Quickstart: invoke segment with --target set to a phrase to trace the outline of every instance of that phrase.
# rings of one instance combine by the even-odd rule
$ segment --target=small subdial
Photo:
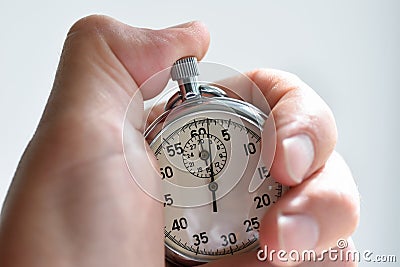
[[[183,158],[183,162],[185,167],[191,174],[200,178],[210,178],[211,172],[213,172],[213,175],[217,175],[224,167],[226,163],[227,159],[227,153],[226,148],[222,141],[215,136],[210,134],[200,134],[193,137],[187,141],[184,147]]]

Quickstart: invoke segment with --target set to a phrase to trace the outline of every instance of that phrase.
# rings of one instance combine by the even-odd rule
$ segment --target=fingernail
[[[301,182],[310,168],[313,162],[314,158],[314,151],[313,144],[310,137],[305,134],[301,134],[291,137],[287,138],[283,140],[283,145],[285,164],[286,169],[291,179],[297,183],[297,184]]]
[[[292,250],[296,250],[300,252],[307,250],[314,249],[317,244],[319,236],[319,228],[317,223],[311,216],[300,214],[293,214],[289,215],[280,215],[278,218],[278,233],[280,248],[288,252]]]

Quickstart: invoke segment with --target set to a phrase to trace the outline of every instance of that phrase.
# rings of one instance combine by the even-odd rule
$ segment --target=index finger
[[[244,99],[251,102],[262,109],[262,101],[266,100],[271,108],[276,128],[276,149],[271,170],[271,174],[275,180],[283,184],[291,186],[298,184],[322,167],[326,163],[336,144],[337,135],[336,124],[332,112],[326,103],[309,86],[294,75],[283,71],[268,69],[259,69],[246,74],[249,79],[238,77],[221,82],[221,84],[229,88],[238,94]]]

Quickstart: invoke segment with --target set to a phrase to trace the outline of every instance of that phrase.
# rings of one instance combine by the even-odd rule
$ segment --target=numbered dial
[[[200,128],[199,132],[204,132],[201,134],[196,134],[186,142],[184,149],[183,157],[183,161],[184,165],[189,172],[193,175],[200,178],[210,178],[211,172],[213,169],[213,175],[219,174],[224,167],[227,161],[227,153],[226,148],[222,141],[214,135],[205,133],[206,130],[204,128]]]
[[[272,179],[269,174],[269,170],[263,163],[261,156],[262,141],[259,127],[250,121],[239,117],[235,114],[223,111],[203,111],[180,117],[167,125],[156,137],[150,146],[154,152],[158,162],[164,187],[165,243],[169,249],[187,259],[199,262],[207,262],[224,256],[237,254],[256,249],[258,245],[258,231],[262,217],[271,205],[277,201],[286,189]],[[249,192],[249,185],[253,180],[262,184],[253,192]]]

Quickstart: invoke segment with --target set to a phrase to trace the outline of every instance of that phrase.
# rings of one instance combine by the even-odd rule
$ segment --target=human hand
[[[274,159],[271,169],[271,176],[280,183],[291,186],[290,190],[273,206],[269,209],[262,220],[260,232],[260,244],[262,249],[267,244],[269,252],[282,250],[289,252],[295,250],[301,253],[305,250],[313,250],[318,254],[330,248],[341,250],[336,247],[338,240],[347,239],[347,247],[342,250],[344,256],[349,251],[356,251],[350,236],[357,226],[359,218],[359,194],[351,173],[345,161],[334,149],[336,143],[337,133],[334,118],[329,108],[319,96],[307,85],[296,76],[282,71],[262,69],[247,73],[248,79],[241,76],[223,81],[223,85],[239,93],[242,98],[255,104],[264,96],[271,107],[277,131],[276,140],[277,145]],[[284,266],[300,264],[297,262],[289,262],[280,261],[275,252],[273,264],[268,264],[257,259],[257,252],[228,258],[222,262],[211,263],[210,266],[230,266],[234,264],[238,266],[266,266],[279,265]],[[302,262],[300,266],[358,266],[356,261],[332,261],[326,253],[322,262]]]
[[[178,59],[189,54],[202,58],[208,48],[209,38],[206,28],[197,22],[157,31],[130,27],[107,17],[93,16],[79,21],[71,28],[66,40],[51,95],[37,130],[22,158],[4,205],[1,217],[0,236],[0,266],[87,266],[164,266],[163,221],[162,204],[149,197],[136,185],[126,166],[121,138],[126,107],[134,93],[139,101],[137,110],[129,122],[131,126],[130,134],[135,141],[143,144],[143,118],[142,101],[155,95],[163,88],[138,92],[138,87],[152,75],[170,66]],[[144,171],[150,177],[159,177],[147,159],[143,145],[137,145],[138,156],[133,173]]]
[[[160,92],[163,86],[137,92],[140,85],[155,73],[169,67],[179,58],[192,54],[201,60],[207,50],[209,39],[207,30],[198,22],[158,31],[133,28],[106,17],[93,16],[81,20],[73,26],[68,35],[50,98],[38,128],[19,165],[2,211],[0,230],[0,266],[135,266],[160,266],[164,265],[163,222],[162,205],[144,193],[133,180],[125,164],[121,139],[125,110],[133,94],[137,93],[137,111],[130,121],[132,142],[143,144],[143,99],[148,99]],[[278,144],[272,174],[277,181],[294,186],[268,213],[262,222],[260,233],[262,245],[266,243],[272,248],[283,248],[281,241],[291,235],[295,241],[285,242],[284,249],[301,249],[314,247],[319,250],[332,245],[340,238],[349,236],[356,226],[358,219],[358,194],[352,178],[343,160],[335,154],[331,155],[336,139],[336,130],[332,115],[321,99],[301,81],[289,74],[267,71],[256,71],[248,75],[258,85],[273,108],[277,129]],[[146,175],[159,177],[145,155],[145,148],[138,144],[136,167],[130,170],[134,176]],[[254,252],[213,263],[209,266],[228,266],[232,261],[243,266],[267,266],[258,260]],[[301,145],[300,139],[282,140],[300,133],[310,136],[311,142],[306,141]],[[293,214],[295,219],[305,219],[302,224],[288,218],[278,220],[278,214]],[[318,223],[314,228],[311,220],[301,214],[307,214]],[[306,240],[295,232],[309,233]],[[286,225],[284,233],[280,235],[279,225]],[[310,163],[297,161],[308,158]],[[301,155],[301,151],[308,151],[307,155]],[[312,143],[312,149],[305,146]]]

